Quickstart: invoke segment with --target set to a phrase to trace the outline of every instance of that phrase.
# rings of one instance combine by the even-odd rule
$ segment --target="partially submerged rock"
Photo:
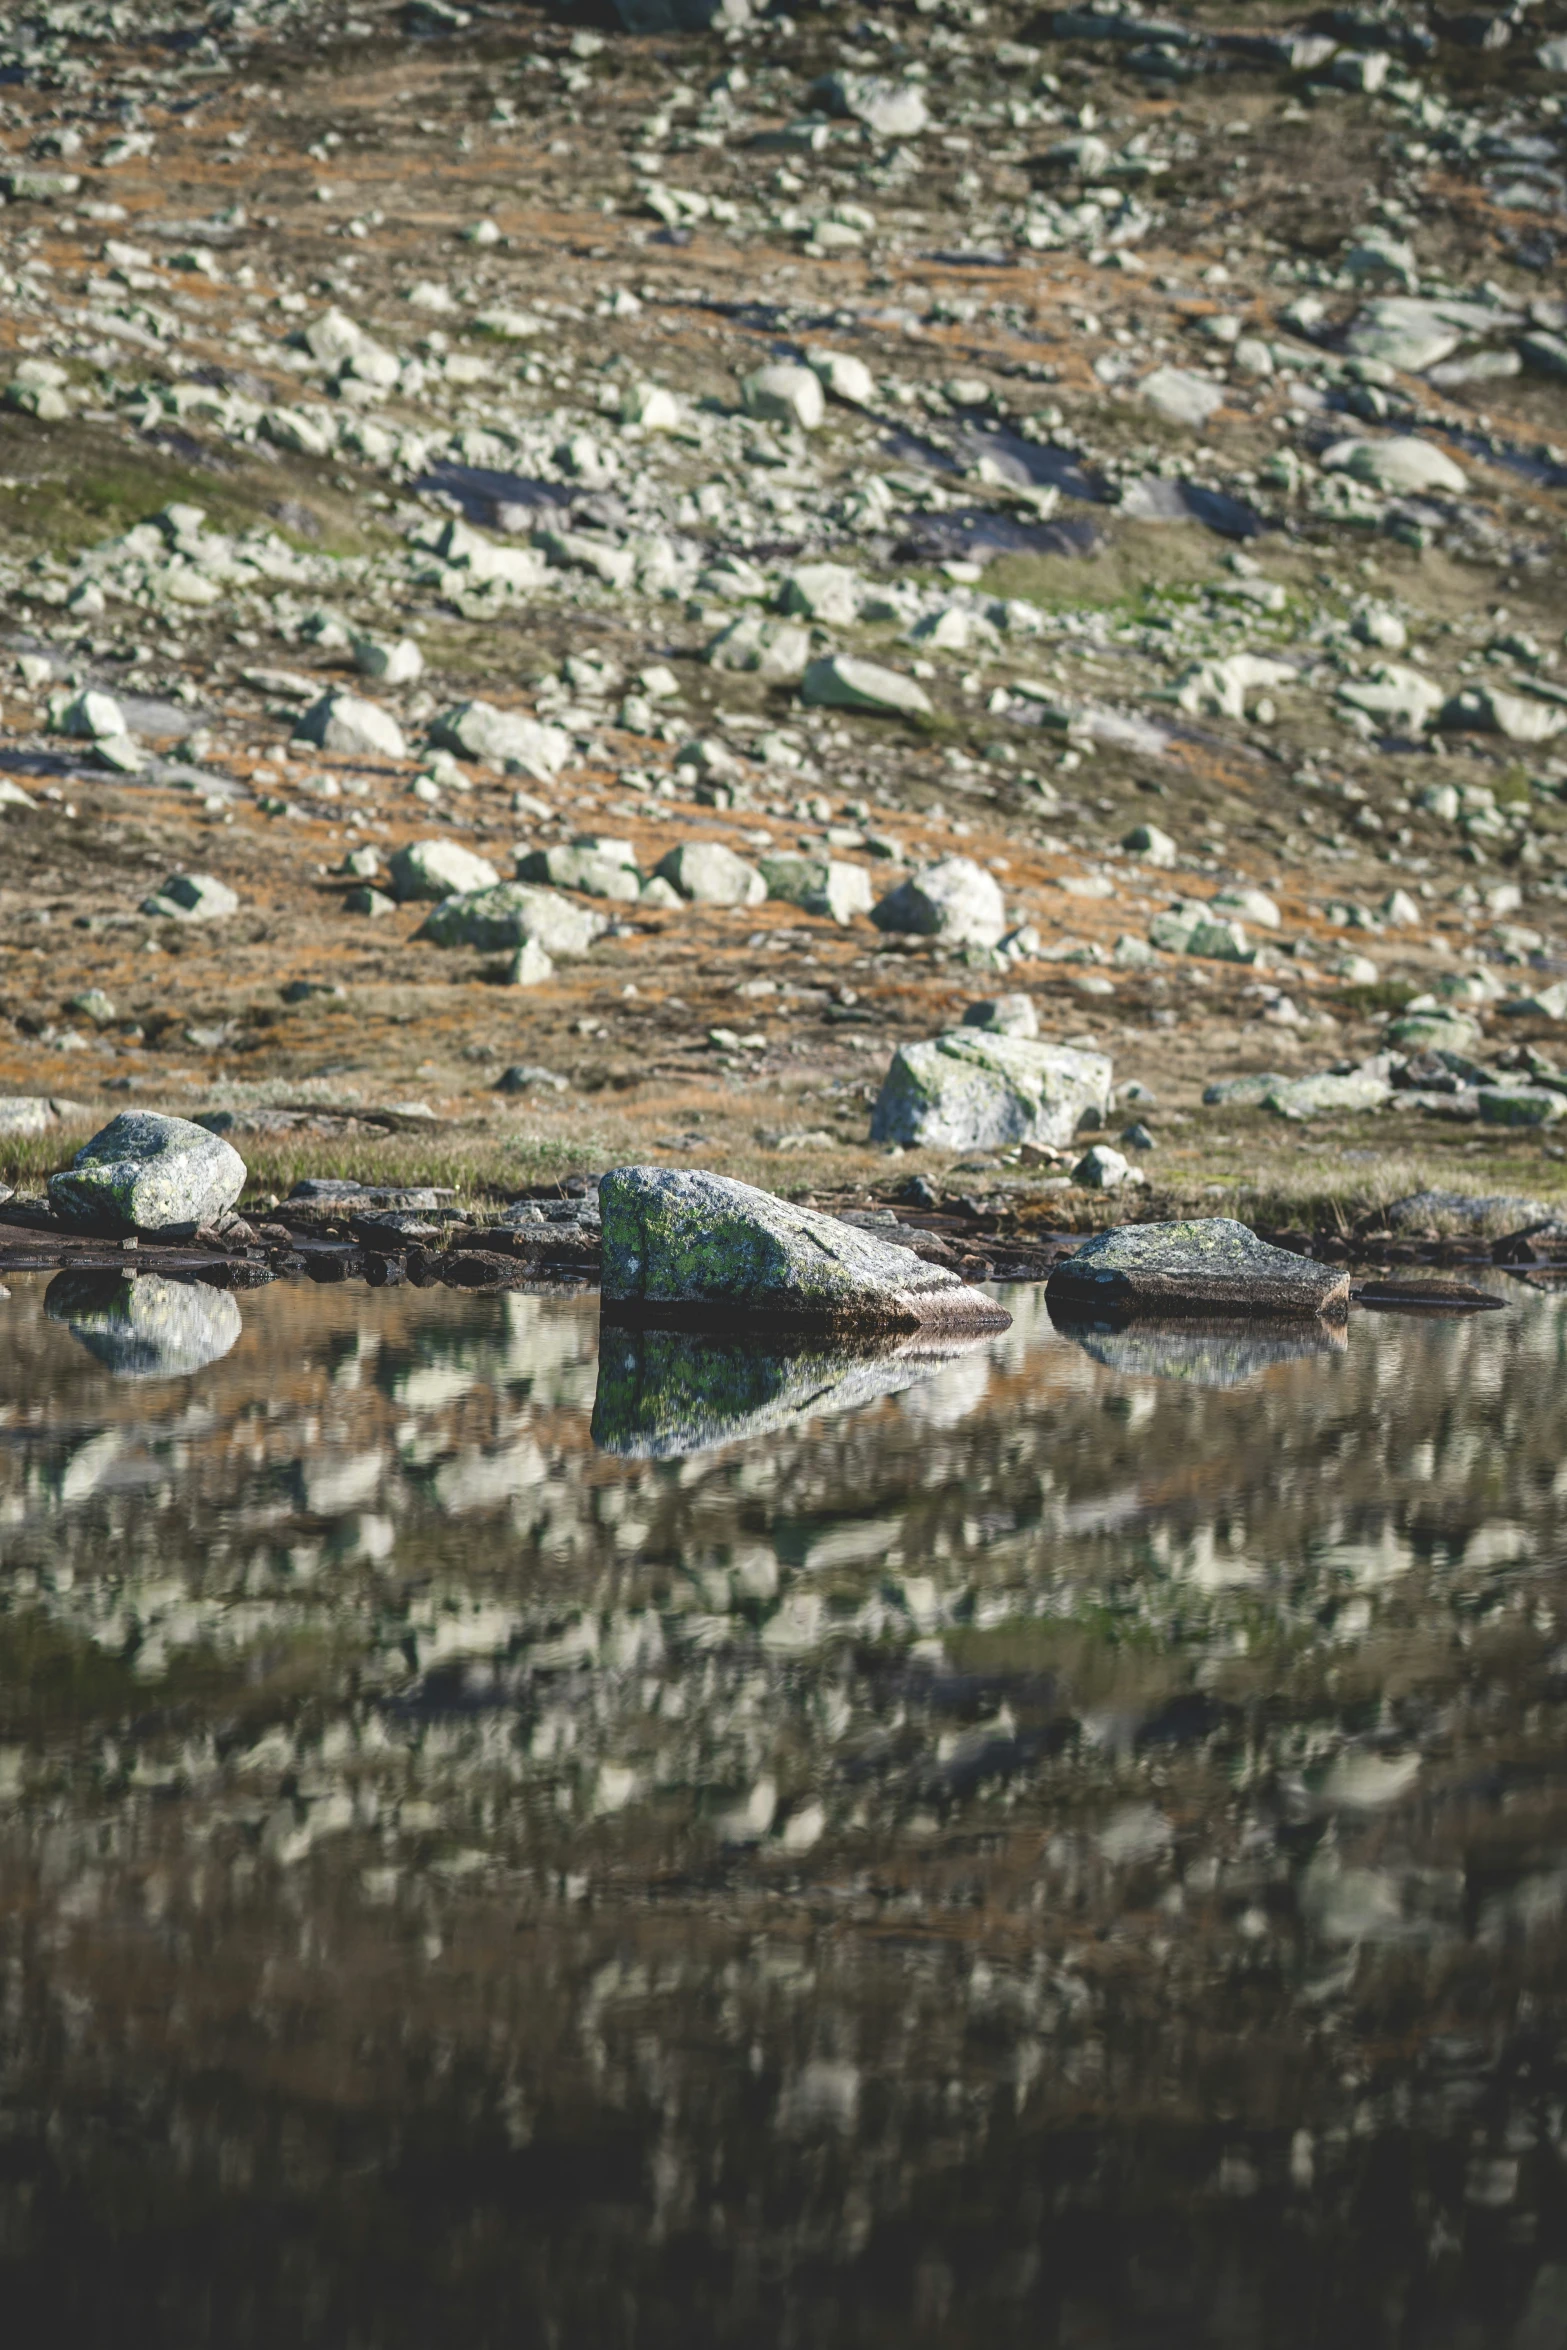
[[[170,1237],[216,1221],[232,1209],[245,1185],[247,1170],[237,1151],[219,1136],[187,1120],[142,1110],[123,1111],[81,1148],[70,1167],[49,1179],[50,1202],[66,1222],[128,1234],[160,1233]]]
[[[241,1309],[233,1295],[196,1282],[180,1282],[154,1275],[122,1276],[64,1271],[51,1282],[43,1301],[46,1316],[67,1326],[75,1338],[117,1378],[169,1378],[191,1376],[229,1353],[242,1333]]]
[[[722,1322],[870,1332],[995,1330],[1009,1326],[1010,1316],[947,1269],[821,1212],[797,1206],[744,1184],[704,1172],[629,1166],[609,1171],[598,1188],[603,1234],[602,1300],[606,1318],[690,1326]]]
[[[1244,1225],[1228,1217],[1129,1226],[1094,1236],[1052,1273],[1046,1296],[1051,1306],[1119,1319],[1143,1313],[1245,1315],[1341,1320],[1348,1314],[1349,1273],[1270,1246]]]
[[[1085,1122],[1100,1125],[1107,1115],[1112,1071],[1110,1059],[1099,1053],[1041,1043],[1020,1036],[965,1027],[928,1041],[898,1047],[872,1113],[871,1140],[970,1150],[1024,1142],[1063,1148]]]

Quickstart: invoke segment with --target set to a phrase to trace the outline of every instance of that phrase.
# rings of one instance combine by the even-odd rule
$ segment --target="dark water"
[[[1037,1290],[1012,1291],[1012,1332],[952,1362],[718,1359],[607,1333],[602,1388],[592,1301],[282,1284],[254,1293],[89,1290],[25,1278],[0,1310],[0,2275],[12,2339],[368,2345],[1328,2345],[1555,2350],[1567,2340],[1564,1632],[1567,1305],[1515,1286],[1506,1313],[1441,1323],[1357,1315],[1344,1347],[1053,1331]]]

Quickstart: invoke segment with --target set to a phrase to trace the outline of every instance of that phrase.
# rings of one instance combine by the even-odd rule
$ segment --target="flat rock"
[[[242,1311],[233,1295],[198,1282],[184,1283],[145,1273],[134,1278],[66,1270],[55,1277],[44,1296],[45,1314],[66,1326],[88,1352],[119,1378],[187,1378],[228,1354],[242,1333]]]
[[[200,1225],[214,1223],[234,1206],[246,1182],[246,1164],[228,1142],[191,1121],[134,1109],[120,1114],[82,1147],[69,1168],[51,1177],[48,1194],[55,1210],[66,1222],[129,1234],[193,1232]]]
[[[950,943],[994,946],[1006,932],[1006,912],[1001,890],[993,875],[969,858],[951,857],[921,869],[884,896],[873,909],[871,919],[881,930],[942,938]]]
[[[1341,1321],[1347,1316],[1350,1286],[1348,1273],[1270,1246],[1244,1225],[1228,1217],[1129,1226],[1094,1236],[1052,1273],[1046,1295],[1051,1306],[1120,1318],[1143,1314],[1252,1315]]]
[[[872,1113],[871,1140],[957,1149],[991,1148],[1024,1141],[1059,1149],[1071,1141],[1088,1112],[1100,1124],[1108,1114],[1112,1067],[1106,1055],[965,1027],[930,1040],[898,1047]]]
[[[609,1171],[598,1186],[603,1233],[602,1295],[606,1318],[690,1323],[721,1321],[886,1332],[920,1329],[978,1331],[1007,1328],[1011,1316],[951,1272],[826,1214],[789,1203],[747,1185],[704,1172],[628,1166]]]
[[[377,756],[400,760],[407,755],[404,735],[395,717],[381,706],[361,696],[335,691],[323,695],[296,723],[293,739],[350,756]]]
[[[486,952],[512,952],[532,941],[549,956],[584,956],[608,926],[605,917],[550,890],[519,882],[504,882],[443,898],[421,925],[415,936],[443,947],[470,947]]]
[[[931,701],[918,681],[883,665],[846,655],[831,654],[809,664],[800,685],[801,700],[808,706],[833,707],[884,714],[921,715],[930,713]]]
[[[491,889],[499,882],[499,873],[486,859],[451,840],[431,839],[402,846],[390,858],[389,875],[398,902],[442,900],[450,896]]]

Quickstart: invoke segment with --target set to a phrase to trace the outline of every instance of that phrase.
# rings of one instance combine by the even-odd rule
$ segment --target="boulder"
[[[407,755],[404,737],[395,717],[376,703],[346,692],[332,691],[324,695],[303,714],[294,727],[292,739],[341,754],[402,759]]]
[[[1120,1188],[1138,1175],[1122,1153],[1108,1144],[1094,1144],[1071,1168],[1071,1177],[1074,1182],[1090,1189],[1108,1190]]]
[[[585,894],[633,902],[641,895],[642,878],[629,857],[623,858],[586,845],[561,845],[530,852],[518,859],[516,870],[518,880],[580,891]]]
[[[865,362],[850,354],[814,351],[808,355],[808,363],[819,378],[830,396],[849,405],[868,407],[875,405],[877,390],[875,380]]]
[[[1179,854],[1175,840],[1156,825],[1140,824],[1123,837],[1121,845],[1128,852],[1139,856],[1149,865],[1167,868],[1177,864]]]
[[[414,935],[443,947],[468,947],[484,952],[514,952],[531,940],[551,956],[584,956],[608,926],[604,917],[549,890],[520,882],[504,882],[446,897],[435,907]]]
[[[1394,1090],[1387,1080],[1367,1071],[1353,1071],[1343,1074],[1326,1073],[1276,1081],[1264,1098],[1265,1106],[1280,1116],[1301,1121],[1324,1113],[1339,1114],[1372,1111],[1385,1107]]]
[[[1057,1149],[1068,1144],[1085,1120],[1100,1125],[1108,1113],[1112,1063],[1105,1055],[967,1027],[897,1049],[872,1113],[871,1140],[966,1150],[1029,1142]]]
[[[1460,495],[1467,486],[1465,474],[1443,450],[1413,435],[1394,435],[1382,440],[1349,439],[1332,444],[1319,461],[1325,471],[1344,471],[1357,480],[1391,493],[1412,494],[1434,491]]]
[[[801,683],[801,700],[808,706],[841,708],[879,714],[914,715],[929,714],[932,704],[918,682],[880,664],[837,654],[822,657],[808,665]]]
[[[1161,366],[1144,379],[1139,387],[1140,395],[1165,422],[1198,428],[1204,427],[1223,404],[1227,395],[1223,385],[1192,371],[1172,366]]]
[[[50,1202],[66,1222],[134,1234],[191,1232],[222,1217],[237,1202],[246,1180],[246,1165],[229,1143],[193,1122],[148,1111],[123,1111],[80,1149],[70,1167],[49,1179]]]
[[[1138,1314],[1260,1315],[1341,1321],[1348,1316],[1349,1273],[1270,1246],[1244,1225],[1227,1217],[1129,1226],[1094,1236],[1052,1272],[1046,1295],[1050,1307],[1117,1320]]]
[[[881,899],[872,910],[872,922],[885,931],[941,938],[951,943],[993,946],[1004,936],[1007,925],[1003,895],[993,875],[969,858],[951,856],[916,872]]]
[[[686,900],[726,907],[755,905],[763,902],[769,891],[760,871],[719,842],[684,842],[666,854],[656,868],[656,875],[669,883]]]
[[[404,845],[393,854],[389,863],[389,876],[397,901],[441,900],[450,896],[494,888],[500,877],[488,860],[452,841],[433,839]]]
[[[1439,723],[1444,730],[1491,732],[1520,743],[1539,744],[1551,739],[1567,725],[1567,709],[1530,697],[1511,694],[1488,684],[1461,689],[1442,709]]]
[[[46,1133],[55,1124],[55,1114],[49,1098],[30,1096],[0,1096],[0,1137],[9,1140],[35,1137]]]
[[[1445,690],[1423,672],[1405,664],[1377,663],[1365,678],[1344,680],[1336,689],[1336,698],[1388,729],[1418,735],[1447,701]]]
[[[209,875],[179,873],[169,877],[160,891],[142,901],[141,911],[150,917],[185,922],[191,922],[224,918],[237,912],[240,902],[237,893],[228,885]]]
[[[967,1028],[1034,1041],[1039,1037],[1038,1013],[1032,998],[1022,994],[1008,994],[995,999],[977,1002],[968,1006],[962,1014],[962,1025]]]
[[[806,366],[784,361],[766,365],[745,379],[742,389],[746,413],[760,420],[795,426],[810,432],[820,426],[825,412],[824,394],[818,376]]]
[[[45,1293],[44,1310],[50,1319],[64,1324],[85,1348],[115,1376],[123,1378],[189,1377],[228,1354],[242,1333],[242,1314],[235,1296],[198,1282],[179,1282],[154,1275],[126,1276],[68,1271],[58,1274]]]
[[[927,127],[929,116],[925,96],[917,85],[870,74],[841,70],[828,74],[812,86],[811,97],[831,115],[860,121],[877,136],[891,140],[916,137]]]
[[[870,876],[862,866],[837,860],[788,855],[760,858],[759,867],[769,899],[784,902],[842,924],[871,911],[872,895]]]
[[[764,1329],[771,1325],[884,1333],[919,1329],[976,1331],[1009,1327],[1011,1317],[944,1267],[822,1212],[794,1205],[747,1185],[704,1172],[627,1166],[609,1171],[598,1188],[603,1232],[602,1300],[605,1319],[686,1324],[733,1320]]]
[[[1553,1123],[1567,1112],[1567,1096],[1545,1087],[1495,1085],[1481,1088],[1479,1094],[1479,1111],[1482,1122],[1502,1127],[1531,1128]]]
[[[795,622],[769,619],[757,613],[745,613],[730,623],[708,645],[705,659],[718,670],[752,673],[764,682],[791,682],[803,676],[809,663],[811,642],[809,630]]]
[[[433,721],[428,738],[432,749],[443,748],[461,756],[524,772],[543,782],[558,774],[571,755],[572,737],[563,729],[518,712],[504,710],[478,699],[457,706]]]
[[[422,650],[412,638],[406,638],[392,642],[368,638],[359,638],[353,641],[352,652],[355,665],[360,674],[393,686],[414,682],[423,674],[424,660]]]
[[[864,582],[852,568],[829,561],[818,561],[797,566],[784,576],[779,592],[779,607],[784,613],[831,627],[850,626],[858,620],[866,591]]]
[[[121,706],[113,696],[100,690],[90,689],[78,694],[64,706],[59,721],[59,731],[73,737],[92,740],[121,738],[128,730]]]

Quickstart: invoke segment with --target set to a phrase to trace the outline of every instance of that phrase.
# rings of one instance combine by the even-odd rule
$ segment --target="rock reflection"
[[[118,1378],[151,1379],[187,1377],[226,1356],[239,1338],[244,1323],[234,1295],[194,1282],[180,1282],[154,1275],[117,1275],[66,1271],[56,1276],[47,1293],[45,1312],[68,1327],[81,1344]]]
[[[591,1425],[592,1440],[600,1450],[628,1457],[663,1459],[684,1457],[779,1432],[792,1423],[823,1414],[840,1414],[916,1386],[957,1361],[973,1360],[980,1394],[985,1386],[984,1337],[963,1342],[920,1340],[855,1348],[836,1340],[752,1342],[687,1331],[605,1325],[601,1329],[598,1380]]]
[[[1104,1367],[1125,1376],[1158,1378],[1202,1388],[1226,1389],[1244,1386],[1280,1364],[1345,1353],[1348,1341],[1347,1326],[1296,1319],[1272,1321],[1251,1317],[1206,1317],[1105,1319],[1076,1316],[1059,1306],[1049,1308],[1054,1328]]]

